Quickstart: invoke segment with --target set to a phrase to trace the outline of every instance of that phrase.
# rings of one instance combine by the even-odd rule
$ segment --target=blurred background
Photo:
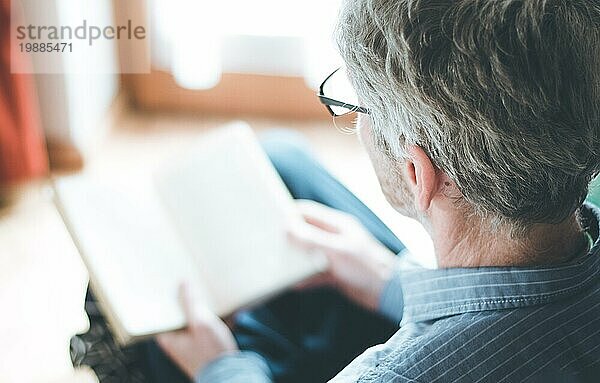
[[[125,172],[148,172],[168,157],[186,148],[197,136],[233,120],[246,120],[256,131],[278,128],[293,129],[305,134],[326,166],[373,209],[427,267],[435,267],[427,237],[419,225],[394,213],[383,198],[367,158],[355,136],[347,133],[353,119],[333,120],[315,96],[320,82],[341,64],[331,37],[340,0],[253,0],[177,0],[95,1],[45,0],[44,15],[58,25],[79,18],[78,9],[93,13],[97,24],[123,24],[130,20],[144,20],[149,29],[147,44],[134,46],[126,41],[113,41],[110,47],[81,62],[66,54],[52,57],[64,74],[11,74],[9,46],[11,7],[25,25],[41,11],[30,1],[0,0],[0,41],[2,52],[0,67],[0,306],[4,314],[0,320],[0,382],[94,381],[93,374],[85,371],[72,372],[67,344],[72,335],[87,328],[83,307],[87,278],[72,243],[52,205],[47,186],[48,177],[79,172],[108,176]],[[121,73],[136,63],[151,62],[149,73]],[[39,56],[18,64],[35,68],[41,64]],[[600,203],[600,193],[593,188],[589,199]],[[44,361],[29,369],[29,360]]]
[[[354,116],[334,120],[319,102],[315,94],[322,80],[341,64],[332,36],[340,0],[321,1],[309,0],[303,2],[264,0],[249,2],[234,0],[211,1],[155,0],[114,1],[110,0],[13,0],[12,14],[24,25],[43,16],[44,23],[52,25],[78,25],[84,14],[93,25],[126,25],[129,20],[147,27],[148,37],[142,45],[124,39],[112,41],[110,47],[94,50],[90,57],[82,58],[67,54],[26,56],[20,65],[33,67],[32,74],[9,74],[8,64],[4,68],[5,91],[0,105],[6,109],[0,134],[0,183],[4,188],[3,199],[10,199],[12,190],[49,175],[80,171],[89,173],[108,174],[137,171],[149,171],[172,153],[184,150],[196,136],[234,120],[245,120],[257,131],[285,128],[298,130],[308,138],[326,166],[393,226],[396,217],[382,197],[366,156],[351,130]],[[149,63],[148,73],[127,73],[137,63]],[[55,66],[63,73],[42,73],[49,60],[56,60]],[[6,21],[11,13],[9,0],[3,0]],[[421,237],[405,236],[418,247]],[[4,23],[4,37],[8,36],[8,23]]]

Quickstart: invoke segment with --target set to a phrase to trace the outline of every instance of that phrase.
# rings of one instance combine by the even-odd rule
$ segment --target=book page
[[[287,190],[248,126],[241,124],[211,132],[196,146],[193,152],[185,155],[157,176],[157,188],[189,250],[197,260],[204,283],[208,290],[217,313],[223,315],[273,294],[321,270],[324,265],[319,265],[288,243],[285,230],[291,219],[300,219]]]
[[[89,270],[92,287],[100,302],[107,318],[123,342],[127,341],[126,337],[144,336],[182,327],[184,326],[184,316],[178,300],[178,287],[182,281],[199,282],[197,267],[165,216],[162,205],[157,201],[151,182],[144,183],[140,179],[103,182],[82,176],[72,176],[55,181],[59,208]]]

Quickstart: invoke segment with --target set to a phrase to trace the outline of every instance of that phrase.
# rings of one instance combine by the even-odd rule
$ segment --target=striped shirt
[[[593,241],[590,251],[566,263],[554,266],[458,268],[430,270],[400,268],[386,287],[381,300],[382,312],[400,321],[400,328],[386,343],[368,349],[335,377],[331,382],[496,382],[600,382],[600,242],[598,238],[600,212],[590,205],[584,205],[581,214],[583,224]],[[257,354],[241,353],[231,356],[226,356],[210,364],[197,378],[201,383],[227,382],[271,382],[267,365]]]

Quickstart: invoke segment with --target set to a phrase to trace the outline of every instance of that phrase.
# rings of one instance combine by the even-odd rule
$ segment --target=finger
[[[330,285],[332,284],[331,277],[329,273],[322,273],[299,283],[294,286],[293,290],[299,291],[304,290]]]
[[[173,343],[174,335],[173,333],[162,333],[157,335],[156,335],[155,339],[157,343],[163,350],[167,350],[169,349],[171,344]]]
[[[305,221],[324,230],[334,233],[339,233],[343,228],[347,226],[349,222],[353,220],[353,216],[314,201],[300,200],[297,203],[300,211],[303,216]]]
[[[175,331],[157,334],[155,337],[155,340],[159,347],[165,351],[165,352],[170,353],[172,348],[174,347],[181,338],[184,330]]]
[[[305,222],[309,224],[317,227],[325,231],[329,232],[333,234],[338,234],[342,230],[338,227],[326,222],[321,219],[314,217],[309,216],[307,215],[303,215],[303,218]]]
[[[311,200],[298,200],[297,205],[305,220],[309,221],[313,224],[321,227],[326,230],[337,232],[339,224],[343,221],[343,215],[338,211],[327,206]]]
[[[297,246],[306,251],[311,255],[311,252],[316,252],[329,257],[331,253],[342,252],[346,250],[344,242],[335,234],[319,229],[307,224],[301,224],[290,227],[287,232],[288,239],[293,245]]]

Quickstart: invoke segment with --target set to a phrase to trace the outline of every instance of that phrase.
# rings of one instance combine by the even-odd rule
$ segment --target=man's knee
[[[310,163],[314,162],[314,158],[309,143],[302,134],[289,130],[280,129],[268,131],[260,135],[260,141],[263,148],[282,178],[285,182],[302,174]]]

